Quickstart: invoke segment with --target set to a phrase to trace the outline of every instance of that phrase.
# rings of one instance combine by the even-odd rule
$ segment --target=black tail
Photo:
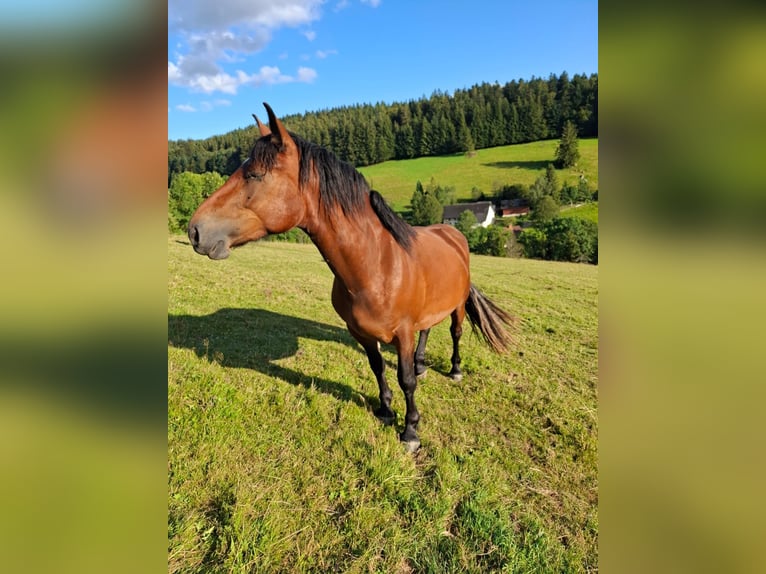
[[[466,313],[474,330],[478,330],[483,338],[494,351],[499,353],[507,350],[512,341],[506,327],[512,327],[513,318],[507,313],[496,305],[471,283],[469,295],[465,305]]]

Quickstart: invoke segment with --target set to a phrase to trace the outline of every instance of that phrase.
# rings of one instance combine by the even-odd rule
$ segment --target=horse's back
[[[465,266],[466,271],[468,270],[469,256],[469,250],[466,238],[461,232],[454,227],[444,224],[435,224],[430,226],[416,228],[423,248],[422,251],[429,257],[434,257],[443,256],[451,259],[456,256],[459,261]]]
[[[466,301],[470,287],[469,254],[467,242],[463,234],[453,227],[441,224],[417,228],[417,239],[414,243],[412,254],[417,266],[418,286],[423,298],[420,309],[419,318],[416,322],[416,329],[427,328],[440,321]]]

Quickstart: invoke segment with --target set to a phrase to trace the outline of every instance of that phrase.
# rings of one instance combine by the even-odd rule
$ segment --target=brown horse
[[[363,346],[379,387],[380,406],[374,414],[388,423],[396,418],[391,408],[392,393],[385,379],[385,365],[378,343],[393,343],[398,355],[398,381],[406,399],[405,429],[399,437],[412,452],[420,445],[416,430],[420,417],[414,399],[417,378],[425,373],[425,348],[430,328],[450,315],[453,346],[451,378],[461,380],[459,345],[465,314],[495,352],[505,351],[510,339],[505,328],[512,318],[483,295],[470,282],[468,245],[462,233],[444,224],[413,228],[397,216],[375,190],[370,190],[362,175],[329,151],[288,132],[266,103],[270,129],[255,118],[262,136],[256,142],[250,156],[223,185],[200,205],[189,222],[188,233],[194,250],[213,259],[226,258],[232,248],[297,226],[307,233],[323,255],[335,277],[332,292],[332,304],[354,338]],[[415,348],[415,333],[420,331],[420,338]]]

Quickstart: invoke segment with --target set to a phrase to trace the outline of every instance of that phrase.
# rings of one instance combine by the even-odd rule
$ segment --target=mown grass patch
[[[398,419],[392,427],[382,425],[371,413],[377,405],[377,387],[362,350],[349,335],[330,304],[331,274],[314,245],[257,243],[236,250],[228,260],[214,262],[195,254],[183,236],[170,236],[169,244],[168,358],[169,570],[173,572],[581,572],[597,570],[597,268],[589,265],[472,256],[472,280],[497,303],[518,317],[513,352],[496,356],[467,328],[461,346],[465,378],[459,383],[447,378],[451,345],[447,323],[434,327],[427,350],[428,373],[416,395],[421,414],[421,448],[415,456],[406,454],[396,435],[403,425],[404,400],[395,383],[396,358],[391,348],[384,348]]]

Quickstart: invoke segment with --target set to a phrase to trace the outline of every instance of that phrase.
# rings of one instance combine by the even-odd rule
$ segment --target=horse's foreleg
[[[414,358],[415,364],[415,374],[417,378],[421,378],[426,374],[425,357],[425,351],[427,340],[429,335],[430,329],[427,329],[420,331],[419,339]]]
[[[461,360],[459,352],[459,343],[462,333],[462,324],[465,317],[465,306],[463,303],[451,313],[451,322],[450,331],[453,343],[453,352],[451,360],[452,366],[449,376],[454,380],[458,381],[462,379],[462,373],[460,367]]]
[[[417,384],[417,379],[415,375],[414,356],[414,333],[400,333],[395,341],[398,355],[398,381],[401,388],[404,393],[406,402],[405,429],[400,435],[400,440],[404,442],[409,452],[413,452],[419,448],[420,442],[416,430],[419,422],[420,416],[415,403],[414,396]]]
[[[360,335],[349,329],[351,333],[363,347],[367,355],[370,367],[376,378],[379,388],[379,392],[380,406],[374,410],[374,415],[387,424],[393,423],[395,419],[395,415],[391,409],[392,392],[386,381],[385,372],[385,361],[381,353],[378,341],[368,339]]]

